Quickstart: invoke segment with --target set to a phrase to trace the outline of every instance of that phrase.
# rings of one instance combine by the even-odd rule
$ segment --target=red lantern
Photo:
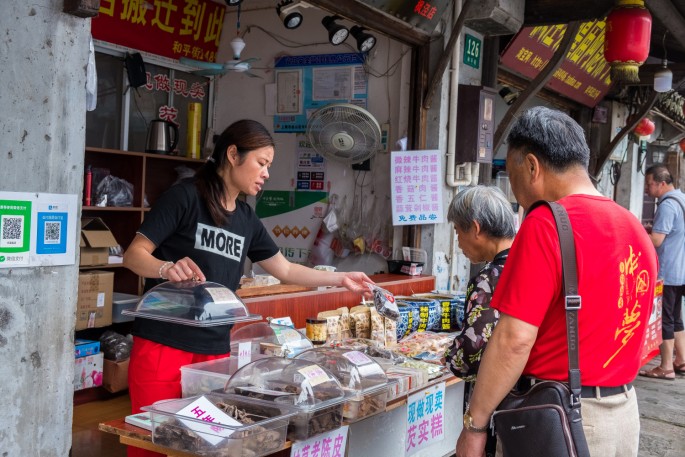
[[[642,0],[618,0],[616,6],[609,14],[606,19],[604,50],[604,57],[611,66],[611,79],[615,82],[628,82],[635,83],[639,82],[638,74],[640,65],[645,61],[649,54],[652,19]]]
[[[680,149],[685,153],[685,138],[684,138],[680,140],[679,145]]]
[[[655,123],[646,117],[641,119],[633,131],[637,136],[648,136],[652,134],[655,130]]]

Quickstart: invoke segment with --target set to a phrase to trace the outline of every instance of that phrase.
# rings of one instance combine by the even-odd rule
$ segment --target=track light
[[[344,42],[347,38],[349,34],[349,30],[342,25],[336,23],[335,21],[342,19],[338,16],[327,16],[322,19],[322,23],[328,31],[329,35],[329,42],[333,45],[338,45]]]
[[[358,26],[353,26],[350,30],[350,34],[356,39],[359,52],[368,52],[375,46],[376,42],[376,38],[369,34],[364,32],[365,28]]]
[[[276,6],[276,11],[284,26],[288,29],[296,29],[302,24],[303,16],[299,10],[300,3],[294,3],[293,0],[283,0]],[[305,7],[310,6],[302,2],[302,6]]]

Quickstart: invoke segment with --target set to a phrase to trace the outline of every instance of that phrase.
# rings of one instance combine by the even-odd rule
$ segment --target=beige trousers
[[[583,426],[591,457],[637,457],[639,445],[640,425],[638,406],[635,387],[624,394],[620,394],[602,398],[594,397],[581,399]],[[503,457],[501,446],[498,441],[496,453],[496,457]]]

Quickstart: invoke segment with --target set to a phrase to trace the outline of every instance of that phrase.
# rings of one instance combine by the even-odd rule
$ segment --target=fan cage
[[[325,157],[338,161],[351,164],[365,161],[374,155],[379,149],[381,145],[381,132],[379,124],[369,112],[364,109],[352,104],[333,104],[321,108],[313,113],[309,120],[307,128],[307,137],[313,149]]]

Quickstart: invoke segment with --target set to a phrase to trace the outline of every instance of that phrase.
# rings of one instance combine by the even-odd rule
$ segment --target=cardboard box
[[[85,217],[81,219],[80,261],[79,266],[105,265],[108,264],[109,256],[109,248],[119,245],[110,230],[101,218],[89,218]]]
[[[113,393],[122,391],[128,388],[128,375],[129,359],[118,362],[105,359],[104,361],[102,385],[105,389]]]
[[[74,380],[73,382],[75,391],[81,390],[87,388],[101,386],[103,379],[103,353],[100,353],[75,359],[74,374]]]
[[[81,339],[75,339],[75,358],[83,357],[96,354],[100,352],[100,342],[91,340]]]
[[[75,330],[81,330],[86,328],[101,327],[112,324],[112,301],[114,273],[105,271],[95,270],[79,273],[79,279],[76,323]]]

